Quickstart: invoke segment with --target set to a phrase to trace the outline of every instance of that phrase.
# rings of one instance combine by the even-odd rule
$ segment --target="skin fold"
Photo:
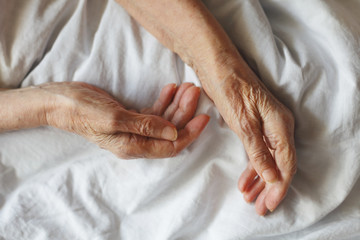
[[[248,166],[241,175],[238,184],[239,189],[244,195],[245,201],[256,201],[255,205],[258,215],[265,215],[267,210],[274,211],[285,196],[296,170],[296,156],[294,142],[294,119],[291,112],[272,95],[248,66],[239,53],[223,29],[201,1],[197,0],[115,0],[124,8],[146,29],[152,34],[164,45],[179,55],[184,62],[193,68],[199,78],[206,93],[211,98],[227,124],[241,139],[247,152],[250,161]]]
[[[210,119],[206,114],[193,117],[197,107],[197,103],[201,90],[190,83],[185,83],[178,87],[174,84],[169,84],[163,88],[159,97],[152,108],[143,110],[142,113],[126,109],[115,99],[104,91],[94,86],[80,82],[62,82],[60,83],[50,83],[22,89],[6,90],[0,92],[0,102],[1,106],[0,117],[5,120],[0,122],[0,130],[5,131],[47,125],[78,134],[95,143],[101,147],[112,152],[117,156],[124,159],[139,158],[158,158],[173,157],[193,142],[200,134]]]
[[[294,144],[294,119],[290,111],[271,94],[248,66],[222,28],[200,0],[117,0],[132,16],[164,45],[179,55],[183,61],[194,69],[206,93],[212,100],[227,124],[241,138],[249,158],[248,165],[239,178],[238,187],[247,202],[255,201],[255,207],[258,215],[265,215],[268,210],[273,211],[284,198],[296,171],[296,156]],[[200,92],[199,88],[189,83],[178,86],[171,84],[163,88],[158,99],[152,107],[138,112],[124,108],[117,100],[103,90],[88,84],[79,82],[60,82],[18,89],[0,89],[0,132],[48,125],[78,134],[115,154],[121,158],[161,158],[174,156],[193,142],[200,134],[210,119],[206,114],[194,117]]]

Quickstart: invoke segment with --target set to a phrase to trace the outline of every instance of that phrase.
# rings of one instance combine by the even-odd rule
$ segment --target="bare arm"
[[[239,180],[239,188],[248,202],[256,199],[256,207],[258,214],[263,215],[269,210],[273,211],[285,196],[296,170],[296,158],[293,135],[294,129],[294,120],[290,111],[275,98],[258,79],[242,58],[229,38],[220,25],[200,0],[115,0],[120,4],[141,24],[167,47],[179,55],[181,59],[195,70],[206,92],[214,102],[222,116],[229,126],[241,139],[249,156],[250,162],[248,168],[244,171]],[[261,179],[256,178],[257,174]]]
[[[47,96],[43,95],[39,89],[35,88],[24,88],[22,89],[0,89],[0,132],[4,131],[13,130],[36,127],[46,124],[45,113],[47,108],[46,103],[50,101]]]
[[[85,83],[75,82],[62,82],[60,83],[51,83],[20,89],[3,89],[0,93],[0,132],[47,125],[78,134],[112,152],[117,156],[123,158],[161,158],[174,156],[194,141],[200,134],[206,125],[209,119],[206,115],[193,116],[196,110],[198,100],[200,93],[199,88],[187,83],[177,87],[173,84],[165,86],[154,106],[143,113],[139,113],[127,110],[111,96],[101,89]]]
[[[203,4],[200,0],[156,0],[152,1],[140,0],[115,0],[120,4],[141,24],[167,47],[179,55],[183,61],[193,68],[201,80],[207,80],[202,82],[205,86],[208,92],[214,91],[213,86],[219,84],[227,77],[236,72],[246,77],[250,71],[227,35],[217,21]]]

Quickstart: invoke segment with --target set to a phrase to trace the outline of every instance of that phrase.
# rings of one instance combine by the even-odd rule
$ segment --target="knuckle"
[[[146,117],[140,121],[136,121],[135,126],[136,124],[136,129],[138,130],[141,135],[146,136],[151,136],[153,131],[153,123],[151,119],[147,117]]]
[[[282,159],[281,163],[285,169],[287,169],[289,173],[291,176],[295,175],[295,174],[297,170],[297,161],[296,156],[295,147],[291,146],[287,143],[283,143],[278,145],[278,150],[282,157]]]
[[[243,137],[249,138],[253,137],[255,129],[254,123],[250,121],[247,119],[241,119],[240,122],[240,127],[241,133],[245,136]]]
[[[122,141],[118,144],[117,149],[117,156],[121,156],[121,158],[126,159],[131,159],[138,158],[140,157],[139,152],[139,151],[142,148],[139,144],[141,140],[140,136],[139,136],[135,134],[128,134],[125,136],[123,136]]]
[[[121,123],[120,118],[121,120],[121,112],[115,111],[111,112],[108,112],[107,118],[109,119],[109,128],[110,132],[116,132],[118,130],[119,126]]]
[[[280,136],[279,135],[275,133],[270,133],[272,134],[267,134],[266,137],[266,141],[270,148],[272,149],[276,149],[279,145],[279,144],[282,140]]]
[[[297,171],[297,166],[295,161],[295,164],[292,165],[290,169],[290,175],[293,176],[295,175]]]
[[[130,159],[141,158],[142,156],[138,153],[137,149],[131,146],[128,146],[122,149],[121,150],[121,154],[125,156],[127,157],[124,159]]]
[[[268,152],[265,150],[261,150],[263,149],[259,150],[258,150],[251,153],[249,157],[250,157],[250,161],[251,159],[257,167],[263,169],[268,168],[270,158],[269,160],[269,156],[270,157]],[[259,168],[258,170],[260,170]]]
[[[109,122],[109,128],[110,132],[114,133],[115,132],[118,130],[118,121],[117,121],[113,119]]]
[[[249,135],[250,132],[252,132],[252,126],[249,121],[245,120],[241,120],[240,122],[240,126],[241,130],[245,135]]]
[[[154,143],[150,145],[150,149],[148,149],[149,158],[169,158],[175,156],[176,154],[172,146],[171,147],[172,143],[170,142],[152,142]]]
[[[278,140],[274,143],[276,143],[276,147],[278,151],[282,154],[288,155],[285,157],[289,157],[291,155],[290,146],[288,143],[284,142],[279,139],[276,139]]]
[[[289,160],[286,161],[286,165],[289,170],[289,172],[291,175],[292,176],[296,174],[297,170],[297,162],[296,155],[295,157],[292,153],[287,159]]]
[[[297,166],[296,161],[292,161],[289,159],[290,160],[285,160],[284,164],[286,169],[287,169],[287,173],[291,176],[294,176],[296,174],[297,170]]]

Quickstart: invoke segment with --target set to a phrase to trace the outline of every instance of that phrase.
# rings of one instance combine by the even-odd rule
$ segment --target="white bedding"
[[[359,92],[360,74],[360,1],[303,0],[289,1],[206,0],[206,4],[224,27],[245,58],[272,92],[293,111],[296,118],[296,145],[298,161],[298,171],[286,198],[276,211],[264,217],[256,216],[253,204],[246,204],[237,188],[237,179],[247,163],[247,158],[240,140],[226,126],[211,101],[202,93],[197,112],[211,115],[210,123],[197,141],[175,158],[156,160],[121,160],[76,135],[49,127],[0,133],[0,239],[232,239],[360,239],[360,96]],[[55,81],[83,81],[96,85],[110,93],[127,107],[138,109],[149,106],[156,98],[161,88],[168,83],[193,82],[200,85],[193,71],[142,28],[119,6],[112,0],[95,1],[77,0],[0,0],[0,87],[14,88]]]

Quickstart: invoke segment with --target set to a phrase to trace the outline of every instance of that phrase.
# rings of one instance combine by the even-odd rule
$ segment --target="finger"
[[[108,149],[113,152],[118,156],[122,158],[125,156],[128,156],[124,158],[161,158],[172,157],[191,144],[201,133],[209,121],[209,117],[206,115],[200,115],[191,120],[186,126],[186,127],[179,132],[179,136],[177,140],[173,142],[145,137],[133,134],[123,134],[119,135],[119,138],[115,145],[120,147],[114,149],[114,148]]]
[[[199,88],[195,86],[190,86],[185,92],[182,96],[182,97],[179,103],[178,108],[174,114],[172,120],[171,118],[171,122],[179,129],[182,129],[188,123],[195,113],[197,106],[198,100],[200,96],[200,88]]]
[[[239,179],[238,183],[238,187],[241,192],[245,192],[247,189],[252,183],[257,175],[257,173],[254,168],[253,168],[251,163],[249,162],[246,169],[244,170]]]
[[[142,113],[155,115],[162,116],[166,109],[170,104],[175,94],[177,89],[177,85],[173,83],[167,85],[161,90],[159,98],[156,101],[151,108],[145,109],[141,111]]]
[[[279,169],[279,181],[272,185],[267,196],[266,197],[265,201],[267,208],[271,211],[275,210],[286,195],[288,189],[291,183],[293,177],[296,171],[296,158],[294,150],[289,150],[292,148],[288,146],[280,150],[282,148],[276,148],[274,156],[275,156],[276,163]]]
[[[265,182],[262,181],[261,178],[257,177],[247,189],[245,193],[244,191],[244,199],[248,202],[253,202],[260,193],[265,187]]]
[[[277,114],[277,115],[265,121],[264,120],[263,129],[264,133],[267,144],[273,150],[276,163],[281,173],[291,177],[296,173],[296,156],[294,140],[294,121],[292,117],[285,114],[286,115]]]
[[[132,133],[147,137],[155,138],[173,141],[177,140],[177,131],[175,126],[161,117],[153,115],[148,115],[127,111],[123,111],[119,119],[115,123],[115,129],[120,132],[127,133]]]
[[[280,171],[281,181],[280,181],[274,185],[266,198],[266,206],[270,211],[274,211],[286,195],[288,189],[291,183],[293,177],[296,171],[296,159],[294,151],[288,150],[283,150],[287,153],[279,153],[279,151],[275,150],[275,158]]]
[[[291,183],[293,177],[296,172],[296,155],[294,143],[293,133],[294,129],[293,118],[284,116],[283,118],[278,117],[276,121],[267,121],[270,123],[264,125],[264,131],[266,136],[266,140],[268,144],[272,148],[274,152],[274,156],[276,164],[279,170],[279,175],[280,181],[272,186],[271,187],[265,201],[267,207],[271,212],[278,206],[285,196],[288,189]],[[281,118],[281,121],[277,120]]]
[[[265,204],[265,199],[267,192],[265,188],[258,196],[255,203],[255,208],[258,215],[263,216],[267,213],[268,210]]]
[[[190,122],[186,124],[185,128],[179,131],[179,139],[173,143],[177,154],[179,152],[188,146],[196,139],[197,139],[207,124],[209,122],[210,118],[208,115],[202,114],[198,116],[197,116],[190,121]]]
[[[193,86],[195,84],[191,83],[183,83],[177,90],[174,98],[171,104],[167,108],[163,114],[165,119],[170,120],[172,119],[175,113],[178,108],[178,106],[183,95],[189,87]]]
[[[270,210],[271,212],[275,210],[283,199],[285,198],[287,191],[289,187],[289,183],[283,182],[279,182],[269,187],[268,193],[267,193],[264,204],[265,204],[266,208]]]
[[[251,163],[258,174],[265,182],[272,183],[276,182],[278,180],[278,176],[274,159],[273,158],[263,139],[263,135],[259,127],[255,126],[246,126],[247,131],[242,138],[246,151],[248,154]]]

